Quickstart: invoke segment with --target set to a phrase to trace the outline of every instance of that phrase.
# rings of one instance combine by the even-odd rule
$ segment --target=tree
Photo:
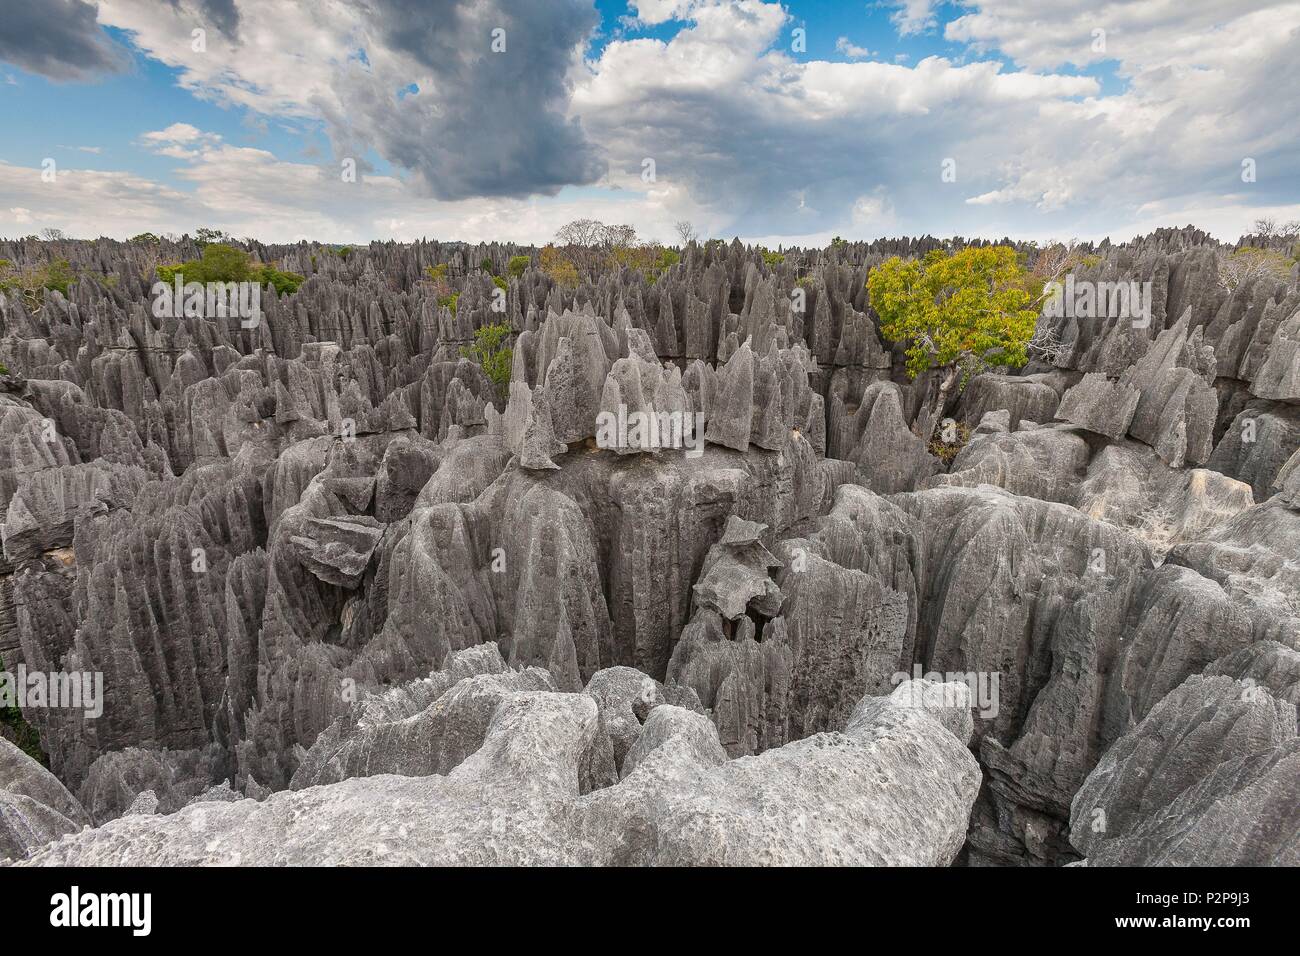
[[[1036,318],[1034,281],[1018,263],[1015,249],[1007,246],[970,247],[953,253],[935,249],[919,261],[891,258],[869,273],[867,285],[872,306],[880,318],[881,331],[890,341],[905,343],[908,372],[912,378],[929,369],[940,373],[931,385],[927,403],[913,428],[928,444],[952,390],[963,386],[970,376],[988,366],[1018,367],[1027,363],[1027,346],[1034,333]]]
[[[676,222],[674,227],[677,234],[683,247],[698,240],[699,234],[691,222],[687,220],[680,220]]]
[[[565,224],[557,232],[555,238],[555,244],[559,246],[570,246],[593,247],[603,244],[607,235],[607,228],[604,223],[593,219],[578,219]]]
[[[531,263],[531,258],[527,255],[517,255],[511,257],[508,263],[507,272],[514,277],[521,277]]]
[[[542,271],[556,283],[561,286],[570,288],[577,287],[579,280],[578,269],[568,257],[553,245],[548,245],[541,250],[539,257],[539,263]]]
[[[563,251],[563,255],[576,269],[580,277],[593,279],[617,260],[620,251],[635,248],[640,245],[635,228],[626,224],[609,225],[594,219],[579,219],[567,223],[557,231],[554,245]]]
[[[512,349],[509,339],[513,329],[506,323],[480,326],[475,332],[475,343],[471,346],[463,346],[460,351],[462,356],[477,362],[492,381],[496,384],[499,393],[503,398],[511,377],[512,359]]]
[[[160,241],[156,235],[150,232],[145,232],[131,237],[127,242],[134,243],[158,245]]]
[[[1267,277],[1282,279],[1289,275],[1291,263],[1284,255],[1275,250],[1246,246],[1220,257],[1219,263],[1219,284],[1228,291],[1232,291],[1246,281]]]
[[[182,263],[157,266],[156,272],[161,282],[172,283],[179,274],[184,282],[256,282],[260,285],[271,285],[278,295],[295,292],[305,279],[302,275],[278,270],[274,266],[251,263],[248,252],[220,243],[211,243],[204,246],[200,259]]]
[[[1274,240],[1293,241],[1300,237],[1300,221],[1293,220],[1280,223],[1271,217],[1255,219],[1254,226],[1254,234],[1265,242],[1269,242]]]
[[[40,265],[17,269],[7,260],[0,259],[0,293],[9,292],[21,295],[29,309],[35,310],[43,304],[46,290],[56,290],[67,296],[77,276],[67,259],[54,260]]]
[[[218,229],[206,227],[199,227],[196,231],[196,242],[201,245],[212,243],[227,243],[235,241],[225,231]]]
[[[46,241],[60,241],[66,238],[64,231],[61,229],[53,227],[47,227],[42,229],[40,234],[42,239]]]

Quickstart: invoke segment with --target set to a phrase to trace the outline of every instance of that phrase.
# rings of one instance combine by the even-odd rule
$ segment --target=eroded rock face
[[[375,245],[344,258],[325,246],[258,247],[258,257],[311,276],[294,295],[267,298],[261,325],[151,315],[140,244],[63,243],[82,278],[38,308],[0,293],[0,657],[8,667],[103,674],[104,714],[25,705],[53,775],[12,760],[0,776],[6,840],[18,856],[62,836],[46,858],[236,861],[1073,863],[1292,859],[1284,803],[1299,804],[1290,757],[1249,738],[1253,764],[1167,735],[1196,700],[1186,688],[1231,681],[1294,704],[1300,616],[1300,408],[1294,277],[1219,286],[1216,243],[1196,230],[1164,230],[1127,244],[1098,247],[1076,279],[1151,282],[1151,314],[1143,319],[1040,317],[1050,344],[1026,369],[976,375],[941,411],[965,446],[919,438],[938,376],[907,373],[903,344],[883,340],[865,280],[887,255],[924,256],[939,240],[894,240],[801,251],[776,266],[742,243],[694,245],[652,281],[635,269],[610,270],[566,288],[532,265],[499,288],[476,265],[516,254],[510,245]],[[482,326],[505,323],[513,361],[507,383],[461,353]],[[0,257],[21,264],[47,258],[40,243],[0,241]],[[455,312],[421,279],[428,264],[446,264]],[[1118,829],[1091,837],[1091,810],[1119,808]],[[195,257],[193,244],[162,242],[169,262]],[[1181,771],[1151,791],[1168,749]]]
[[[670,704],[655,708],[627,759],[620,783],[582,795],[580,768],[601,727],[598,704],[589,695],[515,691],[499,701],[479,749],[445,776],[356,778],[254,801],[197,803],[169,816],[131,815],[55,843],[31,859],[31,864],[376,864],[793,865],[797,864],[946,865],[959,851],[980,778],[978,767],[942,711],[914,705],[934,692],[907,693],[862,707],[842,732],[822,733],[748,759],[726,761],[711,722]]]
[[[30,852],[68,833],[73,833],[90,824],[90,818],[80,804],[50,772],[7,740],[0,736],[0,859],[20,860]]]
[[[1071,839],[1092,865],[1300,865],[1300,823],[1295,812],[1295,786],[1300,767],[1300,741],[1297,737],[1295,705],[1276,699],[1267,688],[1223,676],[1192,677],[1162,699],[1142,722],[1110,749],[1075,797],[1071,815]]]

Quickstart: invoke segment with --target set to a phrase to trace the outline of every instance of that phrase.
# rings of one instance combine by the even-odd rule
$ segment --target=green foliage
[[[295,292],[306,278],[298,274],[279,270],[271,265],[258,265],[251,263],[247,252],[222,243],[212,243],[204,246],[200,259],[183,263],[157,266],[156,270],[159,280],[171,284],[179,274],[184,282],[241,282],[254,281],[263,286],[271,285],[278,295]]]
[[[493,283],[498,288],[504,290],[508,290],[508,283],[506,279],[500,276],[494,276],[492,278]]]
[[[60,259],[18,270],[7,260],[0,260],[0,292],[21,294],[29,308],[36,309],[43,304],[45,290],[57,290],[66,296],[77,276],[67,259]]]
[[[254,270],[261,285],[270,285],[275,289],[277,296],[295,292],[305,279],[302,275],[295,273],[279,270],[270,265],[266,265]]]
[[[156,235],[150,232],[145,232],[129,238],[128,242],[135,243],[159,244],[160,240]]]
[[[455,315],[457,306],[458,299],[460,292],[450,293],[438,297],[437,302],[439,306],[444,306],[449,307],[453,315]]]
[[[913,377],[928,369],[961,366],[966,370],[987,365],[1019,367],[1028,360],[1026,349],[1035,327],[1037,312],[1033,307],[1032,279],[1017,262],[1015,250],[1007,246],[966,248],[951,254],[934,249],[920,261],[891,258],[870,272],[867,284],[872,306],[880,317],[882,333],[891,341],[906,343],[909,373]]]
[[[231,241],[231,237],[222,230],[205,227],[199,227],[196,231],[196,242],[202,246],[211,243],[227,243]]]
[[[492,259],[489,257],[484,257],[480,263],[481,270],[490,274],[493,274],[494,270]]]
[[[436,265],[426,266],[424,271],[431,280],[437,281],[445,279],[448,269],[448,263],[441,263]]]
[[[760,245],[758,251],[765,262],[769,267],[774,268],[784,262],[784,255],[780,253],[768,250]]]
[[[57,290],[66,296],[69,292],[72,284],[76,280],[76,276],[68,260],[64,259],[50,261],[44,268],[44,288]]]
[[[681,258],[680,254],[674,250],[665,247],[660,250],[656,262],[656,266],[660,272],[679,263]]]
[[[505,323],[482,326],[476,330],[474,345],[462,347],[460,351],[462,356],[477,362],[488,376],[496,385],[501,394],[505,393],[511,376],[512,356],[512,348],[509,339],[512,333],[511,327]]]
[[[340,258],[346,261],[352,251],[350,247],[346,246],[341,246],[336,251]]]
[[[510,258],[507,269],[508,273],[512,276],[517,277],[521,276],[531,263],[531,258],[526,255],[517,255]]]
[[[24,719],[18,706],[6,707],[0,706],[0,722],[7,730],[6,736],[22,751],[43,765],[48,765],[47,758],[41,747],[38,733]],[[0,657],[0,673],[5,670],[3,659]]]

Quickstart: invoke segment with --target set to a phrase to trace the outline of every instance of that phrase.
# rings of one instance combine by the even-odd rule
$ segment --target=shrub
[[[526,255],[517,255],[510,258],[507,270],[510,275],[516,277],[520,277],[531,263],[531,258]]]
[[[17,269],[7,260],[0,259],[0,292],[16,293],[22,296],[27,306],[34,310],[43,304],[45,291],[54,289],[68,296],[72,284],[76,279],[76,274],[67,259],[54,260],[40,265]]]
[[[476,330],[474,345],[462,347],[460,351],[462,356],[477,362],[497,387],[500,394],[504,395],[511,377],[512,357],[512,348],[509,342],[512,331],[510,326],[505,323],[482,326]]]
[[[959,420],[952,422],[952,432],[945,434],[943,429],[937,430],[929,445],[930,453],[941,460],[945,465],[950,465],[956,456],[969,442],[972,432],[970,426]]]
[[[1219,275],[1220,285],[1230,292],[1248,280],[1263,278],[1285,279],[1289,274],[1292,263],[1281,253],[1274,250],[1256,247],[1245,246],[1222,258],[1219,264]]]

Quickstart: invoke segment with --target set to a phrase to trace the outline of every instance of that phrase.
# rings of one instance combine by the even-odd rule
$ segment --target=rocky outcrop
[[[65,834],[73,833],[90,824],[90,818],[78,802],[51,773],[7,740],[0,736],[0,860],[18,860],[37,849]]]
[[[1193,677],[1165,696],[1144,720],[1110,749],[1076,795],[1071,812],[1071,839],[1091,866],[1126,865],[1252,866],[1300,864],[1300,822],[1295,813],[1295,782],[1300,771],[1300,750],[1294,705],[1275,699],[1269,690],[1224,676]]]
[[[600,727],[598,704],[588,695],[514,691],[499,703],[479,749],[446,776],[359,778],[253,801],[198,803],[170,816],[132,815],[52,844],[29,860],[32,865],[235,864],[459,864],[750,865],[769,864],[946,865],[960,849],[971,804],[979,787],[979,769],[945,716],[914,702],[925,693],[863,708],[843,731],[819,734],[748,760],[725,761],[708,724],[672,705],[654,709],[630,759],[634,766],[618,784],[582,795],[579,769]]]

